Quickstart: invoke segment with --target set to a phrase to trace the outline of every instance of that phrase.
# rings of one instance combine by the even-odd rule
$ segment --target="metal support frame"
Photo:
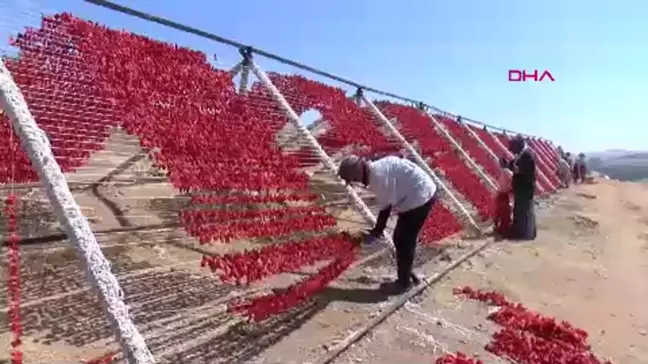
[[[337,176],[337,167],[333,161],[315,138],[301,122],[299,117],[281,93],[267,76],[264,71],[260,69],[254,61],[250,60],[249,67],[252,72],[268,90],[275,101],[285,114],[290,123],[296,128],[298,133],[307,140],[317,156],[323,164],[333,175],[336,181],[341,185],[343,185],[352,202],[358,209],[364,219],[374,225],[377,219],[352,186],[348,185]],[[385,237],[382,241],[386,242],[391,251],[396,251],[389,235]]]
[[[546,140],[540,139],[541,144],[544,149],[546,152],[550,157],[555,159],[557,155],[558,154],[556,150],[552,150],[550,146]]]
[[[398,130],[390,121],[359,88],[357,95],[370,110],[377,120],[386,127],[388,131],[398,139],[407,151],[426,172],[450,199],[459,210],[463,216],[474,230],[480,231],[479,225],[477,224],[468,211],[447,186],[439,178],[436,174],[414,148],[402,135]]]
[[[485,128],[483,129],[494,139],[496,143],[502,147],[507,153],[507,157],[511,158],[515,157],[513,155],[508,149],[501,141],[501,140],[494,135],[489,129]],[[540,176],[550,188],[556,190],[556,187],[551,183],[540,169],[536,170]],[[548,192],[550,191],[546,191],[544,192]]]
[[[553,169],[557,169],[557,164],[552,161],[548,154],[542,147],[537,144],[536,145],[537,147],[542,154],[543,159],[548,168]]]
[[[424,109],[420,111],[422,111],[426,116],[430,118],[433,127],[437,128],[442,134],[461,155],[470,168],[477,172],[477,173],[488,185],[493,191],[497,190],[497,185],[479,165],[472,158],[454,138],[451,134],[436,118],[432,113]]]
[[[495,152],[480,138],[478,134],[474,132],[467,123],[463,122],[459,117],[457,121],[465,127],[468,131],[478,142],[499,164],[499,158]],[[496,143],[502,147],[506,151],[508,158],[512,157],[512,155],[504,145],[491,133],[486,129],[485,129],[489,134],[491,138],[495,139]],[[541,194],[542,193],[546,192],[542,186],[538,184],[537,186],[540,190]],[[506,168],[506,172],[509,176],[513,174],[513,172]]]
[[[247,91],[248,83],[249,81],[250,67],[252,52],[251,48],[247,48],[240,51],[243,57],[241,64],[242,67],[241,72],[241,77],[239,85],[239,94],[245,94]]]
[[[535,138],[536,143],[543,152],[546,160],[547,160],[556,167],[556,162],[553,160],[552,153],[545,145],[543,140],[539,138]]]
[[[491,150],[485,142],[472,130],[467,123],[463,122],[459,116],[457,121],[465,127],[468,131],[478,142],[495,160],[499,162],[499,158],[495,152]],[[512,153],[501,143],[501,141],[485,128],[485,129],[489,134],[506,152],[508,157],[512,157]],[[542,186],[538,184],[537,186],[541,192],[547,192]],[[506,169],[507,175],[512,175],[512,171]],[[540,175],[543,172],[539,171]],[[552,184],[549,185],[552,186]]]
[[[235,65],[233,68],[228,71],[232,78],[236,77],[240,72],[241,78],[238,87],[238,93],[243,94],[247,93],[247,88],[249,83],[250,69],[249,61],[251,56],[251,53],[249,49],[241,49],[240,52],[243,57],[243,60]]]
[[[469,134],[476,140],[482,149],[483,149],[499,164],[500,157],[489,147],[469,125],[462,120],[460,116],[457,116],[456,122],[466,129]],[[509,169],[505,169],[505,173],[509,176],[512,176],[513,172]],[[543,193],[545,188],[538,186]]]
[[[239,85],[239,90],[238,90],[240,94],[244,94],[248,91],[247,90],[249,79],[249,75],[250,73],[249,66],[243,65],[241,73],[241,77]]]
[[[460,116],[456,118],[456,122],[466,129],[473,139],[475,139],[482,148],[484,150],[497,162],[499,162],[500,157],[484,142],[474,130],[472,130],[468,124],[464,122],[463,121]]]
[[[231,75],[232,78],[236,76],[243,68],[243,62],[240,62],[237,64],[231,69],[227,72]]]
[[[129,364],[155,364],[155,359],[130,316],[128,307],[124,301],[124,294],[116,277],[111,270],[109,262],[101,250],[87,220],[83,215],[79,206],[75,201],[64,175],[52,152],[51,147],[46,135],[38,126],[19,88],[2,60],[0,58],[0,104],[10,119],[13,127],[20,139],[22,146],[29,158],[33,167],[43,183],[46,194],[58,219],[65,230],[87,272],[87,276],[99,299],[109,320],[110,325],[126,359]]]
[[[546,169],[549,171],[551,171],[551,169],[545,160],[545,157],[543,152],[541,151],[543,150],[538,150],[540,151],[536,151],[537,159],[540,164]],[[557,188],[555,187],[552,182],[551,186],[554,188]]]

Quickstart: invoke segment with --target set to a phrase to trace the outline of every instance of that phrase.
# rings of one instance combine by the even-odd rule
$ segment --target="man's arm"
[[[377,237],[381,237],[386,227],[387,222],[389,217],[391,213],[391,205],[390,205],[380,211],[378,215],[376,223],[374,227],[370,232],[371,236]]]
[[[499,161],[500,167],[505,168],[512,171],[514,170],[514,159],[512,160],[508,160],[504,157],[501,157]]]

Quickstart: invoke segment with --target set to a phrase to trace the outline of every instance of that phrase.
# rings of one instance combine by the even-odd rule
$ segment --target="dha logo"
[[[555,79],[548,69],[541,72],[538,70],[533,70],[531,73],[526,70],[508,70],[508,82],[527,82],[532,79],[535,82],[541,82],[546,81],[555,82]]]

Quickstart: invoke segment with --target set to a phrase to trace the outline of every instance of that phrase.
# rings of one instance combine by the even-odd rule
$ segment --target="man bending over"
[[[412,271],[418,236],[434,203],[437,187],[429,175],[414,163],[406,159],[393,156],[388,156],[372,162],[351,154],[343,159],[338,170],[338,174],[347,184],[358,182],[374,194],[380,210],[376,224],[367,237],[368,243],[382,236],[393,207],[398,213],[398,218],[393,237],[396,253],[398,279],[393,282],[383,284],[379,287],[384,293],[397,295],[405,292],[414,284],[419,283]]]

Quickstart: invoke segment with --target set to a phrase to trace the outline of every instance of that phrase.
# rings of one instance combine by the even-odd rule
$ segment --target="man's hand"
[[[379,238],[372,235],[367,235],[364,240],[364,244],[369,245],[373,245]]]
[[[371,245],[377,242],[381,237],[382,236],[378,236],[370,231],[364,231],[363,234],[363,243],[367,245]]]

